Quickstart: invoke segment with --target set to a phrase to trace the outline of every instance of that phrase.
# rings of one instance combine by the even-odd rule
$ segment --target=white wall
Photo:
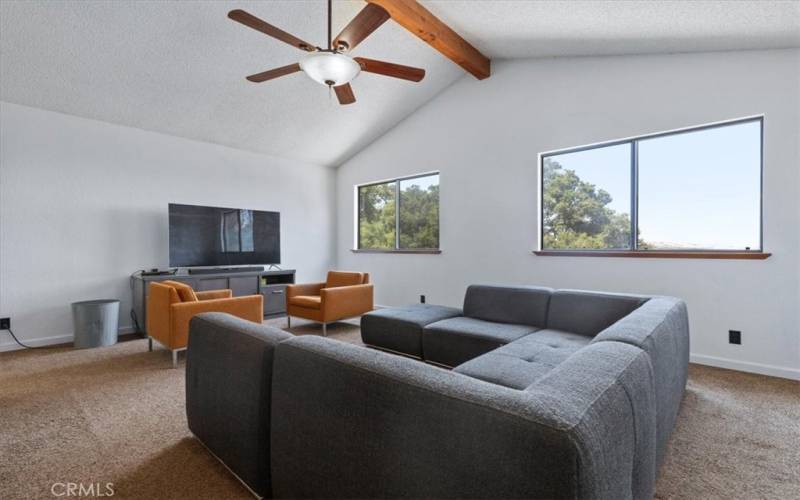
[[[332,169],[70,116],[3,102],[0,106],[0,316],[11,316],[14,333],[32,345],[70,341],[72,332],[70,302],[105,297],[122,299],[120,326],[129,329],[131,296],[127,277],[137,269],[168,266],[167,203],[172,202],[281,211],[283,268],[297,268],[297,279],[303,281],[321,279],[334,262],[335,206],[335,173]],[[7,332],[0,332],[0,350],[13,348],[13,341]]]
[[[690,311],[692,352],[694,361],[800,379],[799,303],[800,246],[800,191],[798,141],[800,134],[800,51],[795,50],[516,61],[493,61],[493,75],[484,82],[465,77],[338,169],[338,267],[371,272],[375,280],[377,303],[391,305],[415,302],[423,292],[431,303],[460,305],[466,285],[481,282],[524,284],[675,295],[686,299]],[[532,255],[537,233],[536,159],[539,152],[764,113],[765,117],[764,246],[774,256],[764,261],[540,257]],[[353,254],[354,184],[437,169],[441,171],[441,255]],[[729,328],[743,331],[743,345],[737,347],[726,342]]]

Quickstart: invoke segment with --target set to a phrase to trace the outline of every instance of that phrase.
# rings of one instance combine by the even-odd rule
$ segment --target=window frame
[[[390,253],[413,254],[441,254],[441,239],[439,238],[439,248],[429,248],[407,249],[400,248],[400,236],[401,182],[435,175],[441,177],[441,171],[430,171],[428,172],[386,179],[359,184],[354,185],[355,208],[354,213],[355,222],[354,247],[350,250],[354,253]],[[360,192],[361,188],[386,184],[395,183],[395,243],[394,248],[360,248]],[[441,197],[437,207],[437,224],[440,230],[441,210]]]
[[[542,256],[585,256],[618,257],[702,258],[721,259],[766,259],[772,254],[764,252],[763,233],[764,141],[764,115],[757,115],[638,136],[575,147],[538,153],[538,168],[537,172],[538,192],[537,212],[538,229],[538,240],[534,254]],[[640,141],[754,122],[759,124],[759,241],[759,248],[747,250],[730,249],[638,249],[639,197],[639,162],[638,153]],[[631,193],[630,217],[631,223],[629,249],[543,249],[544,235],[543,212],[544,176],[544,160],[549,157],[578,152],[622,145],[630,145],[631,159],[630,169]]]

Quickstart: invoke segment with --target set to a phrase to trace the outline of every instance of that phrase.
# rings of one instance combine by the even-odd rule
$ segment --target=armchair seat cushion
[[[423,331],[423,352],[425,360],[431,361],[449,366],[456,366],[527,335],[540,329],[535,326],[499,323],[464,317],[455,317],[435,322],[426,326]]]
[[[591,339],[587,336],[556,330],[539,330],[495,350],[459,365],[454,371],[479,379],[514,389],[525,389],[547,374],[576,351],[589,344]]]
[[[296,296],[292,297],[289,297],[289,303],[294,306],[303,307],[311,309],[315,309],[319,310],[321,307],[321,296]]]

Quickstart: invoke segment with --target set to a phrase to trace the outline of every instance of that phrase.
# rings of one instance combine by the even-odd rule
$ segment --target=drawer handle
[[[282,294],[285,293],[281,290],[274,290],[270,293],[275,294]]]

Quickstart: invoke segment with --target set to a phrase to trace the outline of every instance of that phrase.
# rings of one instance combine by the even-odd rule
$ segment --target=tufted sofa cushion
[[[526,388],[544,376],[575,352],[590,343],[591,339],[582,335],[556,330],[540,330],[456,367],[454,371],[479,379],[514,389],[522,389]]]
[[[423,351],[425,360],[449,366],[456,366],[534,332],[537,328],[533,326],[492,322],[461,316],[438,321],[424,327],[422,339]]]

